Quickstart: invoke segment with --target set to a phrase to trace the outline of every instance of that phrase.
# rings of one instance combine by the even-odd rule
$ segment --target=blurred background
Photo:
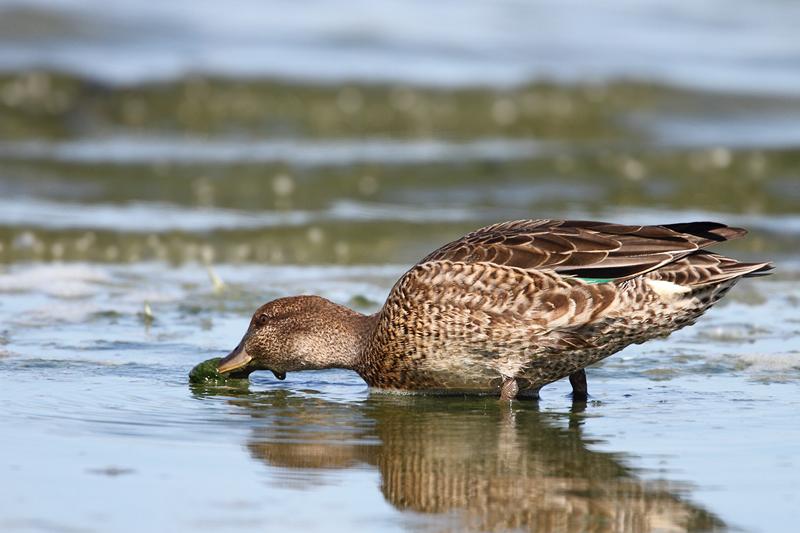
[[[752,239],[746,247],[794,246],[800,225],[800,39],[795,38],[800,3],[777,1],[656,1],[336,2],[182,1],[163,2],[3,0],[0,4],[0,261],[45,260],[128,262],[146,260],[281,263],[411,263],[438,244],[485,222],[526,217],[575,217],[648,222],[711,218],[749,226],[776,239]]]
[[[206,0],[0,0],[0,405],[7,430],[0,444],[0,531],[360,530],[425,531],[795,531],[800,478],[798,410],[800,259],[800,3],[787,0],[438,0],[248,0],[223,2]],[[588,371],[592,403],[571,409],[565,383],[546,387],[541,402],[500,410],[495,403],[395,402],[373,398],[356,375],[339,371],[291,374],[284,383],[256,373],[245,391],[210,391],[187,387],[187,373],[198,361],[225,354],[238,343],[254,308],[275,297],[311,292],[369,313],[378,309],[396,278],[427,252],[473,229],[502,220],[548,216],[657,224],[708,219],[749,228],[750,236],[719,248],[740,260],[775,260],[776,275],[743,283],[696,325],[665,339],[631,347]]]

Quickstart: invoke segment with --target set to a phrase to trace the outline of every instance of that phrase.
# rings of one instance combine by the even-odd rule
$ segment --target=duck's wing
[[[701,222],[648,226],[623,225],[603,222],[585,221],[547,220],[520,220],[496,224],[479,229],[434,251],[423,259],[420,264],[433,261],[448,261],[470,263],[489,263],[526,270],[545,270],[586,279],[619,281],[637,276],[662,267],[707,246],[744,235],[746,230],[714,222]]]

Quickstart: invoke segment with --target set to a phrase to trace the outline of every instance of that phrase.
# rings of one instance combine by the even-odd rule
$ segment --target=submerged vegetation
[[[235,373],[221,373],[216,369],[221,357],[209,359],[195,365],[189,373],[189,381],[191,384],[214,385],[231,385],[235,386],[247,383],[247,376],[242,376]]]
[[[687,100],[698,107],[711,100],[719,109],[738,107],[744,102],[758,107],[759,99],[693,97],[690,93],[635,83],[603,84],[573,87],[542,83],[503,89],[481,88],[440,89],[380,84],[312,85],[268,79],[230,79],[198,76],[171,82],[153,82],[120,87],[60,73],[35,71],[0,75],[0,112],[5,119],[0,127],[0,139],[62,139],[88,134],[125,132],[144,134],[242,135],[323,138],[392,136],[398,138],[435,137],[466,139],[473,137],[533,137],[547,139],[612,139],[625,136],[627,129],[616,120],[621,114],[638,110],[669,109],[670,103]]]
[[[756,235],[744,244],[753,255],[796,249],[796,233],[787,232],[800,208],[796,176],[800,174],[799,138],[791,120],[800,117],[800,99],[713,93],[635,82],[566,85],[542,82],[503,88],[431,88],[382,84],[312,84],[266,79],[189,78],[119,87],[51,71],[0,74],[0,159],[3,196],[0,200],[0,262],[43,260],[110,262],[144,260],[250,262],[283,264],[413,262],[429,248],[484,223],[511,218],[564,216],[663,222],[682,209],[754,228]]]

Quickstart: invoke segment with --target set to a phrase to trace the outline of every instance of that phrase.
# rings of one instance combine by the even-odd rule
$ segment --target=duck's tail
[[[654,278],[694,288],[717,284],[744,277],[755,277],[769,275],[775,267],[771,262],[744,263],[722,255],[704,250],[698,250],[651,273]]]

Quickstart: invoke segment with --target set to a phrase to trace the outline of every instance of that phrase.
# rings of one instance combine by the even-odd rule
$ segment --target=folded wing
[[[496,224],[479,229],[432,252],[420,262],[447,261],[470,263],[485,262],[528,270],[547,270],[580,278],[625,280],[662,267],[708,246],[745,235],[746,230],[714,222],[697,222],[651,226],[622,225],[602,222],[553,220],[519,220]]]

